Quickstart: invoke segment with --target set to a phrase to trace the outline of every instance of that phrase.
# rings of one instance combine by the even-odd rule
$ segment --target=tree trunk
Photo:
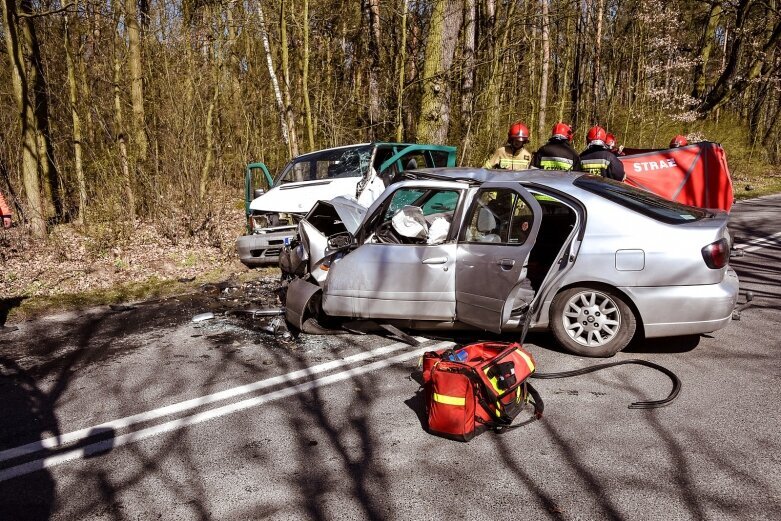
[[[368,116],[369,124],[369,139],[373,141],[376,138],[375,133],[374,126],[381,121],[380,110],[379,78],[380,72],[380,29],[379,0],[363,0],[363,9],[368,30],[369,69],[368,72],[369,96],[369,112]]]
[[[228,79],[230,87],[230,99],[234,109],[239,110],[242,106],[241,85],[239,79],[239,71],[240,67],[237,48],[238,46],[238,38],[236,28],[236,23],[233,15],[236,8],[236,0],[230,0],[225,8],[228,40],[227,43],[229,57],[228,60]]]
[[[694,75],[692,97],[696,99],[701,97],[705,91],[706,85],[706,74],[708,61],[713,48],[716,32],[722,13],[722,6],[719,0],[711,6],[708,18],[708,22],[704,29],[700,42],[697,63],[695,67]]]
[[[583,86],[582,67],[583,55],[584,51],[585,27],[584,13],[586,0],[575,0],[577,16],[576,27],[575,52],[572,83],[570,92],[571,102],[571,108],[570,119],[572,122],[572,127],[576,129],[579,127],[579,122],[580,106]]]
[[[592,80],[591,93],[592,98],[591,103],[591,116],[590,114],[591,123],[595,124],[599,122],[599,97],[601,78],[601,66],[602,32],[605,4],[605,0],[597,0],[596,25],[596,31],[594,43],[593,76]]]
[[[563,122],[565,115],[565,105],[570,93],[568,92],[569,84],[569,75],[571,67],[571,63],[572,53],[571,46],[567,45],[562,47],[565,49],[565,62],[563,68],[563,75],[559,84],[560,85],[559,96],[558,120]],[[568,13],[566,17],[565,33],[564,34],[567,39],[571,33],[571,26],[572,16]]]
[[[259,18],[259,30],[265,53],[267,66],[275,98],[280,119],[281,132],[283,140],[288,150],[288,156],[291,157],[290,133],[288,127],[288,123],[286,119],[286,112],[285,107],[276,73],[274,68],[272,55],[269,42],[268,32],[266,28],[264,14],[260,0],[257,2],[257,10]]]
[[[15,0],[2,0],[3,19],[5,42],[9,60],[10,76],[14,98],[16,103],[22,138],[22,174],[27,204],[27,211],[33,236],[41,238],[46,236],[46,221],[39,177],[39,164],[35,116],[28,98],[28,86],[22,47],[19,37],[19,23],[16,7]]]
[[[64,43],[69,91],[69,102],[73,127],[72,136],[74,152],[74,168],[76,176],[79,201],[79,205],[76,218],[76,223],[83,224],[87,205],[87,197],[85,177],[83,169],[82,146],[82,138],[81,121],[78,112],[78,104],[76,74],[72,56],[69,26],[69,17],[65,16],[63,20],[64,36]]]
[[[62,189],[54,160],[54,151],[51,138],[49,119],[49,95],[35,26],[31,17],[26,16],[21,19],[21,26],[24,42],[24,47],[28,51],[29,73],[29,79],[32,89],[34,102],[35,128],[39,165],[45,197],[44,204],[50,215],[62,220],[64,216]],[[23,0],[20,5],[22,14],[27,15],[33,14],[30,0]]]
[[[129,220],[134,221],[136,216],[135,209],[134,175],[129,166],[129,162],[123,116],[121,97],[120,93],[121,71],[121,66],[119,58],[119,46],[117,42],[114,51],[114,68],[113,83],[114,105],[114,114],[115,134],[118,148],[120,168],[126,197],[126,204]]]
[[[128,38],[129,65],[130,75],[132,114],[135,150],[138,169],[146,162],[147,158],[148,143],[146,135],[143,77],[143,66],[139,23],[138,19],[137,0],[125,0],[125,21]]]
[[[400,143],[403,139],[404,128],[403,113],[404,87],[407,50],[407,42],[406,38],[407,34],[408,4],[408,0],[401,0],[401,44],[398,52],[397,79],[398,77],[397,89],[396,112],[396,140]]]
[[[303,0],[303,45],[302,68],[302,87],[306,120],[308,143],[309,151],[313,151],[315,147],[314,135],[308,83],[309,65],[309,0]]]
[[[285,114],[289,131],[290,145],[289,151],[292,158],[299,154],[295,118],[290,90],[290,76],[288,54],[289,45],[287,35],[287,30],[285,13],[286,7],[286,0],[281,0],[280,5],[280,40],[283,80],[285,108]]]
[[[462,149],[459,163],[462,165],[471,146],[471,129],[473,117],[474,101],[475,68],[476,64],[475,50],[476,34],[476,5],[475,0],[464,0],[463,58],[463,71],[461,86],[461,112],[459,120],[461,122],[460,137],[462,141]]]
[[[548,4],[549,0],[542,0],[541,20],[542,26],[542,63],[541,80],[539,100],[539,113],[538,138],[540,143],[545,134],[546,120],[546,114],[548,87],[548,80],[550,57],[549,34],[549,8]]]
[[[206,141],[204,162],[201,171],[198,196],[199,196],[199,202],[203,202],[207,192],[209,179],[213,166],[214,158],[213,118],[220,91],[219,84],[215,79],[214,92],[208,108],[205,126]]]

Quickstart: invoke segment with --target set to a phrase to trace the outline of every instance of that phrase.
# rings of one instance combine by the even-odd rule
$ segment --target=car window
[[[309,181],[349,177],[363,177],[368,170],[373,147],[364,145],[355,147],[327,150],[299,157],[290,162],[285,168],[275,184],[281,184],[292,182]]]
[[[576,179],[573,183],[576,186],[657,220],[671,224],[679,224],[699,220],[709,215],[706,211],[671,201],[644,190],[633,187],[625,183],[603,178],[601,176],[585,175]]]
[[[443,242],[449,234],[455,211],[461,194],[459,190],[447,190],[416,188],[404,188],[396,191],[382,215],[382,220],[376,223],[375,231],[380,239],[379,242],[393,242],[403,244],[419,244],[424,243],[433,244]],[[402,209],[410,215],[416,214],[420,216],[425,223],[420,222],[429,233],[426,239],[414,241],[392,236],[399,234],[397,229],[395,235],[391,222]]]
[[[391,201],[383,217],[383,222],[390,220],[395,214],[405,206],[412,206],[427,191],[420,189],[402,189],[396,191],[392,197]]]
[[[467,242],[485,242],[505,244],[524,244],[527,238],[533,222],[534,216],[530,208],[517,192],[509,189],[490,189],[480,191],[477,196],[467,220],[468,224],[463,239]]]
[[[432,166],[437,167],[444,167],[448,166],[449,153],[442,151],[429,151],[433,162]],[[417,166],[422,167],[421,162]]]

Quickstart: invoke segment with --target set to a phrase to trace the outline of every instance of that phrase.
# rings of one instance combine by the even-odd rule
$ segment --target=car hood
[[[366,214],[368,209],[359,203],[354,199],[348,197],[340,196],[333,199],[328,202],[335,210],[345,227],[349,232],[354,234],[358,229]]]
[[[250,210],[268,212],[307,213],[315,204],[319,200],[329,200],[339,196],[351,196],[355,194],[357,183],[362,179],[358,177],[347,177],[349,178],[326,179],[283,184],[273,188],[266,193],[253,200],[250,205]]]

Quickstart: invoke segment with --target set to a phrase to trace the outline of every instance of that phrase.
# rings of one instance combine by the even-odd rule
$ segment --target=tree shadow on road
[[[39,388],[36,381],[13,361],[4,357],[0,357],[0,401],[3,405],[3,427],[0,431],[0,452],[18,445],[19,440],[31,441],[42,439],[46,433],[59,433],[59,425],[46,393]],[[41,521],[49,518],[53,511],[55,499],[55,482],[50,472],[44,469],[18,477],[5,479],[4,473],[15,464],[13,459],[0,461],[0,513],[4,519]],[[14,431],[7,427],[14,425]]]

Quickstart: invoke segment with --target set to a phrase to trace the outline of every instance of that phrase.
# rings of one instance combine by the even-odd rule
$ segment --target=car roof
[[[418,144],[425,146],[424,144],[414,143],[388,142],[367,142],[363,143],[358,143],[328,148],[324,148],[298,155],[294,159],[304,158],[310,155],[319,154],[324,152],[349,149],[361,147],[372,146],[372,147],[377,146],[385,147],[390,146],[398,146],[405,147]]]
[[[510,182],[517,181],[523,184],[539,184],[555,188],[565,189],[572,186],[574,180],[585,174],[581,172],[575,172],[535,169],[517,171],[497,170],[469,167],[447,167],[443,168],[435,168],[419,169],[403,172],[406,178],[449,180],[454,181],[463,181],[473,184],[481,184],[489,182]]]

